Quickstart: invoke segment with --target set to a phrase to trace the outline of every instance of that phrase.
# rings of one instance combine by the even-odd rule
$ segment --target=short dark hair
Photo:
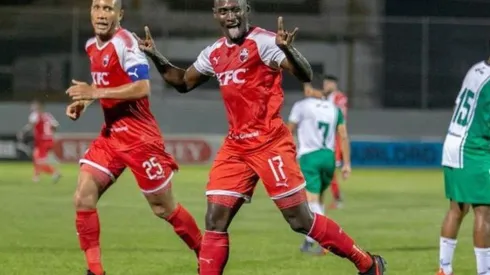
[[[323,89],[323,78],[321,74],[314,74],[312,79],[310,83],[312,87],[316,89],[321,90]]]
[[[339,79],[335,76],[330,74],[326,74],[324,75],[323,76],[323,80],[335,81],[336,83],[338,80]]]

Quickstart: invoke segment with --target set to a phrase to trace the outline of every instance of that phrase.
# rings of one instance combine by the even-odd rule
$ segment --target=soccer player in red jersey
[[[119,26],[123,13],[120,0],[93,0],[91,7],[91,18],[96,37],[87,40],[86,50],[91,62],[92,85],[77,81],[67,90],[67,94],[75,101],[67,107],[66,114],[76,121],[91,101],[98,99],[103,110],[105,122],[99,135],[92,143],[80,162],[80,172],[74,198],[76,209],[76,227],[81,249],[84,251],[88,268],[87,275],[105,275],[101,260],[99,217],[96,208],[98,200],[117,179],[127,167],[131,170],[143,194],[148,201],[155,215],[165,220],[173,226],[174,230],[187,245],[191,249],[198,255],[202,238],[201,233],[194,219],[186,209],[176,202],[172,194],[171,181],[174,172],[178,167],[171,155],[166,153],[161,133],[156,120],[150,110],[149,98],[150,92],[149,65],[144,53],[138,48],[138,44],[131,33]]]
[[[248,17],[250,8],[246,0],[215,0],[213,13],[225,36],[203,50],[199,55],[196,62],[186,70],[175,67],[156,50],[148,28],[145,28],[147,36],[145,40],[139,40],[140,46],[154,62],[165,81],[182,93],[188,92],[214,76],[219,82],[229,124],[229,133],[216,157],[210,172],[206,193],[208,201],[206,219],[206,231],[203,237],[199,259],[201,275],[222,275],[229,256],[229,239],[227,231],[233,218],[244,202],[250,201],[258,180],[262,179],[267,192],[274,201],[293,230],[311,237],[324,247],[341,257],[346,257],[354,263],[360,274],[377,275],[384,275],[385,265],[384,261],[380,256],[372,255],[360,249],[349,235],[341,229],[339,225],[325,216],[313,214],[308,206],[304,189],[305,182],[297,162],[293,137],[280,115],[284,95],[281,85],[282,75],[281,70],[286,70],[303,82],[310,82],[312,73],[309,63],[292,45],[297,29],[292,32],[285,31],[282,18],[278,19],[278,34],[249,25]]]
[[[34,166],[34,172],[33,181],[38,183],[41,172],[52,176],[53,182],[57,182],[61,176],[58,170],[53,166],[49,164],[47,160],[48,154],[52,151],[54,144],[54,133],[59,124],[53,116],[48,112],[44,111],[44,105],[39,101],[34,101],[31,105],[31,114],[29,115],[28,122],[17,135],[19,139],[23,139],[25,133],[32,131],[34,139],[34,148],[32,157]]]
[[[336,76],[330,75],[324,75],[323,88],[326,93],[328,93],[328,100],[332,102],[342,110],[345,120],[347,117],[347,107],[348,99],[346,95],[339,90],[338,85],[338,80]],[[342,197],[339,184],[337,180],[336,173],[332,179],[331,186],[331,190],[333,197],[334,201],[330,204],[329,208],[331,209],[342,208]],[[335,151],[336,163],[337,167],[340,167],[342,164],[342,150],[340,144],[340,139],[337,135],[336,139],[337,139]]]

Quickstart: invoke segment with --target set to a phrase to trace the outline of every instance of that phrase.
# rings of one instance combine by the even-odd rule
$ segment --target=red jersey
[[[328,96],[328,100],[335,104],[338,108],[340,108],[343,113],[344,117],[345,119],[347,115],[347,111],[348,107],[347,105],[348,103],[348,99],[346,95],[340,91],[334,91]]]
[[[88,40],[86,44],[86,51],[90,59],[93,82],[98,88],[111,87],[117,87],[137,81],[149,79],[149,64],[144,54],[139,48],[136,40],[129,31],[119,28],[111,40],[99,45],[95,37]],[[103,110],[105,122],[102,127],[101,136],[108,139],[115,150],[125,151],[145,143],[161,139],[161,134],[157,123],[150,109],[149,99],[146,97],[141,99],[129,100],[100,99],[100,103]]]
[[[280,114],[280,110],[283,104],[284,94],[281,86],[282,74],[279,65],[285,58],[285,54],[275,45],[275,33],[253,26],[246,35],[245,41],[241,45],[233,44],[228,44],[226,38],[222,38],[202,51],[194,64],[195,69],[206,75],[215,76],[219,83],[226,110],[229,127],[228,139],[234,148],[242,150],[253,150],[278,137],[284,124]]]
[[[59,123],[56,120],[50,113],[46,112],[32,112],[29,116],[29,122],[32,126],[34,139],[34,143],[37,144],[48,141],[52,141],[54,137],[53,136],[53,127],[58,127]]]

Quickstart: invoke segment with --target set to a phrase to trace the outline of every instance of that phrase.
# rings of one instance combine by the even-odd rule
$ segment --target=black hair
[[[323,80],[326,80],[338,82],[338,78],[336,76],[328,74],[324,74],[326,75],[323,75]]]
[[[323,79],[322,75],[318,74],[314,74],[312,79],[310,83],[313,88],[319,90],[323,90]]]

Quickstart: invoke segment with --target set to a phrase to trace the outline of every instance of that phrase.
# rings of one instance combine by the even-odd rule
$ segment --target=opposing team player
[[[344,119],[348,118],[347,117],[347,105],[348,99],[346,95],[339,90],[338,85],[338,80],[336,76],[330,75],[324,75],[323,87],[324,91],[328,94],[327,99],[340,108],[343,113]],[[331,185],[330,189],[332,193],[334,201],[329,205],[330,210],[331,209],[341,208],[343,206],[342,199],[342,195],[340,190],[340,186],[337,180],[337,176],[334,174]],[[336,137],[337,140],[335,150],[336,163],[337,167],[341,166],[343,161],[342,156],[343,156],[341,144],[340,137]],[[323,195],[321,198],[323,204]]]
[[[80,161],[81,167],[74,199],[76,208],[76,226],[81,248],[85,253],[88,269],[87,274],[96,275],[105,274],[102,266],[99,237],[100,233],[99,217],[96,208],[98,200],[127,167],[131,170],[143,194],[148,201],[155,215],[169,222],[185,243],[198,254],[201,240],[201,233],[195,221],[188,211],[174,200],[171,189],[171,181],[174,171],[178,168],[172,157],[165,152],[163,140],[157,123],[150,110],[149,103],[150,86],[149,79],[149,65],[144,53],[139,50],[137,42],[128,31],[119,26],[123,13],[120,0],[93,0],[91,8],[91,18],[95,34],[86,44],[86,50],[91,62],[91,70],[93,85],[75,81],[73,86],[68,89],[67,93],[75,102],[67,107],[67,115],[76,120],[91,100],[99,100],[103,110],[105,122],[99,136],[93,141],[85,155]]]
[[[290,113],[288,126],[292,133],[297,129],[297,135],[299,143],[298,156],[301,169],[306,181],[306,195],[311,212],[324,216],[324,208],[321,202],[321,196],[330,184],[334,175],[336,167],[334,148],[338,148],[336,142],[340,140],[344,162],[343,160],[342,172],[344,179],[348,177],[351,171],[350,160],[350,148],[348,135],[344,120],[343,112],[333,103],[326,98],[328,95],[325,90],[319,91],[309,84],[305,85],[306,98],[295,103]],[[303,252],[318,254],[323,254],[324,250],[321,247],[313,248],[314,240],[308,235],[300,249]]]
[[[296,153],[293,137],[280,115],[284,94],[281,87],[282,77],[282,69],[292,73],[303,82],[310,82],[312,73],[309,62],[292,45],[297,29],[292,32],[285,31],[282,18],[278,18],[278,30],[277,34],[249,25],[248,17],[250,8],[245,0],[214,0],[214,16],[220,25],[224,37],[204,49],[199,55],[196,62],[186,70],[175,67],[155,49],[148,28],[146,40],[140,42],[141,47],[151,58],[164,79],[181,93],[188,92],[214,76],[219,82],[229,123],[229,133],[211,168],[206,192],[208,200],[206,219],[206,231],[203,238],[200,255],[200,275],[222,275],[229,256],[229,239],[227,231],[233,218],[244,202],[250,200],[259,178],[263,181],[267,192],[274,201],[293,230],[311,237],[324,247],[342,257],[346,257],[354,263],[361,274],[384,274],[384,260],[380,257],[371,255],[358,248],[351,237],[346,234],[335,222],[321,215],[313,214],[309,209],[304,191],[305,181],[296,160]]]
[[[457,242],[457,238],[461,223],[471,207],[474,213],[474,226],[473,233],[474,251],[476,258],[478,275],[490,275],[490,232],[489,228],[490,220],[490,122],[490,61],[483,61],[476,64],[467,72],[456,100],[456,104],[444,143],[442,161],[444,176],[446,197],[450,200],[449,209],[442,224],[440,240],[440,251],[439,255],[440,269],[438,275],[453,275],[452,261]]]
[[[17,135],[19,139],[23,139],[25,134],[30,131],[32,131],[34,140],[34,148],[32,156],[34,167],[34,172],[33,181],[38,183],[40,174],[43,173],[50,175],[55,183],[60,179],[61,175],[56,167],[48,163],[48,156],[54,146],[54,133],[59,124],[52,114],[44,110],[44,104],[39,101],[34,101],[31,105],[31,114],[29,115],[28,122]]]

